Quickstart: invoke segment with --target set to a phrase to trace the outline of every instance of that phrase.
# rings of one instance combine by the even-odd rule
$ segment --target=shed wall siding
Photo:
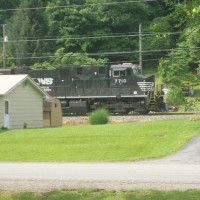
[[[4,100],[3,102],[3,97],[0,97],[0,128],[3,127],[4,124],[3,123],[4,109],[3,105],[5,104],[3,104]]]
[[[30,85],[28,83],[25,87],[23,83],[20,85],[12,91],[5,97],[10,103],[10,114],[9,112],[10,118],[10,127],[11,129],[20,128],[24,128],[24,125],[27,124],[27,128],[34,128],[43,127],[43,99],[41,94],[34,88]]]

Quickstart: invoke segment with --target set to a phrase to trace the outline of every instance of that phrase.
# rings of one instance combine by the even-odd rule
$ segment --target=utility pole
[[[6,66],[6,43],[5,45],[6,39],[5,28],[6,24],[2,24],[3,33],[2,42],[3,47],[2,51],[3,55],[2,57],[3,61],[3,68],[7,67]]]
[[[139,64],[141,71],[142,74],[142,24],[139,24]]]

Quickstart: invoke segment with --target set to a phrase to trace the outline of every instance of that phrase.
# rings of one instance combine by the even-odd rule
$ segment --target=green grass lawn
[[[70,191],[68,190],[63,190],[59,191],[57,190],[47,193],[43,194],[35,193],[28,193],[28,192],[13,194],[4,194],[0,195],[0,200],[196,200],[200,199],[200,191],[194,190],[190,190],[182,192],[176,191],[165,192],[149,190],[145,190],[125,191],[118,192],[114,191],[105,191],[88,189],[86,190],[81,189],[79,190]]]
[[[0,131],[0,161],[130,161],[138,159],[153,158],[164,156],[176,151],[187,141],[193,137],[196,133],[200,131],[200,125],[199,121],[183,120],[166,120],[120,124],[94,125],[89,125],[67,126],[60,128],[28,129],[14,130]]]

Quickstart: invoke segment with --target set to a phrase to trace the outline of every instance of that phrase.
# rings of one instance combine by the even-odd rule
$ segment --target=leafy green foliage
[[[20,0],[9,0],[3,1],[5,0],[0,0],[0,9],[4,10],[5,9],[9,9],[7,8],[13,9],[19,6]],[[6,23],[6,22],[11,15],[12,17],[13,11],[8,11],[6,12],[0,12],[0,14],[1,24]]]
[[[103,124],[107,124],[109,121],[109,114],[107,110],[105,109],[98,109],[94,111],[90,114],[89,119],[90,124],[95,125]]]
[[[61,9],[58,13],[57,9],[47,8],[46,13],[50,27],[50,32],[55,33],[62,37],[57,40],[57,43],[64,49],[66,53],[98,53],[98,57],[110,59],[108,61],[123,60],[130,60],[135,59],[139,56],[137,54],[117,55],[106,55],[102,53],[109,52],[131,51],[137,49],[138,49],[138,37],[130,37],[126,34],[138,32],[138,27],[139,23],[146,23],[150,14],[155,15],[151,11],[149,3],[138,3],[110,4],[106,1],[102,0],[100,2],[96,0],[83,0],[78,2],[73,0],[74,1],[69,1],[69,5],[82,4],[94,4],[94,6],[79,6],[77,7],[71,6]],[[62,0],[58,0],[49,4],[48,7],[63,5]],[[119,33],[126,36],[116,37]],[[109,3],[116,2],[115,0],[110,0]],[[159,4],[154,2],[154,6]],[[105,3],[107,4],[100,4]]]
[[[58,64],[65,65],[72,65],[70,64],[77,65],[87,65],[85,64],[92,65],[104,65],[102,64],[106,63],[107,59],[100,59],[102,58],[97,59],[86,56],[88,55],[78,53],[74,53],[70,52],[71,53],[65,53],[65,49],[63,48],[59,48],[61,49],[58,49],[55,55],[58,57],[52,62],[56,65],[60,65]]]
[[[34,66],[30,68],[34,70],[43,69],[50,69],[48,70],[53,69],[57,68],[54,66],[54,65],[47,61],[45,61],[41,63],[36,63],[33,65]]]
[[[180,85],[184,83],[185,82],[193,82],[195,79],[191,72],[189,70],[189,64],[188,55],[187,51],[186,51],[183,49],[187,47],[187,44],[185,42],[181,42],[183,43],[180,43],[177,49],[173,51],[173,50],[168,54],[169,58],[160,60],[159,67],[158,66],[159,73],[161,77],[163,82],[167,84],[173,84]]]
[[[167,100],[169,105],[178,106],[182,105],[183,103],[184,105],[185,99],[185,98],[181,88],[177,87],[172,87],[167,94]]]
[[[16,65],[16,63],[12,61],[12,57],[11,57],[8,55],[6,55],[5,62],[6,68],[11,67],[15,67]],[[4,56],[0,55],[0,66],[1,64],[2,62],[3,64],[3,57]]]
[[[180,32],[178,36],[177,34],[175,39],[176,46],[180,48],[180,44],[182,48],[188,48],[183,50],[187,55],[183,55],[183,51],[175,61],[173,58],[173,62],[176,63],[181,62],[177,60],[183,59],[190,70],[192,69],[196,69],[198,67],[200,54],[197,48],[199,47],[200,42],[199,37],[200,31],[200,19],[199,10],[200,12],[199,0],[191,1],[181,1],[177,5],[177,3],[171,0],[168,0],[167,2],[171,9],[171,12],[167,17],[171,24],[173,24],[174,30]],[[168,54],[171,59],[172,55]]]
[[[6,27],[7,28],[6,32],[8,35],[7,54],[11,54],[15,58],[14,60],[17,65],[32,65],[37,61],[33,57],[40,57],[43,52],[47,51],[48,47],[47,48],[47,43],[41,40],[45,35],[47,35],[48,30],[47,26],[47,21],[43,12],[39,9],[24,9],[26,8],[41,7],[46,5],[46,1],[38,0],[21,0],[18,8],[20,9],[13,12],[13,17],[10,17],[8,23]],[[15,42],[9,42],[13,40]],[[40,54],[40,56],[37,55]]]
[[[187,98],[184,104],[184,112],[195,112],[199,111],[199,104],[200,100],[197,98]]]
[[[149,45],[151,48],[152,49],[156,49],[154,50],[161,49],[167,49],[172,47],[173,45],[173,37],[170,33],[174,31],[172,25],[169,23],[167,18],[165,17],[158,17],[154,19],[153,20],[149,26],[149,30],[152,32],[155,32],[156,36],[154,35],[148,37],[145,42],[144,45],[145,46]]]

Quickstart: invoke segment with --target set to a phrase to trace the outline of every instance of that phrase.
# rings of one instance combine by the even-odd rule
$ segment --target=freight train
[[[161,111],[163,108],[162,100],[162,95],[159,95],[155,87],[155,75],[143,75],[138,65],[130,63],[123,63],[109,66],[71,66],[61,67],[51,70],[33,70],[25,68],[2,69],[0,73],[15,74],[27,74],[34,80],[47,92],[52,96],[57,98],[61,101],[62,107],[63,115],[80,114],[86,114],[98,108],[105,108],[111,113],[128,113],[132,112],[136,113],[145,114],[151,111]]]

